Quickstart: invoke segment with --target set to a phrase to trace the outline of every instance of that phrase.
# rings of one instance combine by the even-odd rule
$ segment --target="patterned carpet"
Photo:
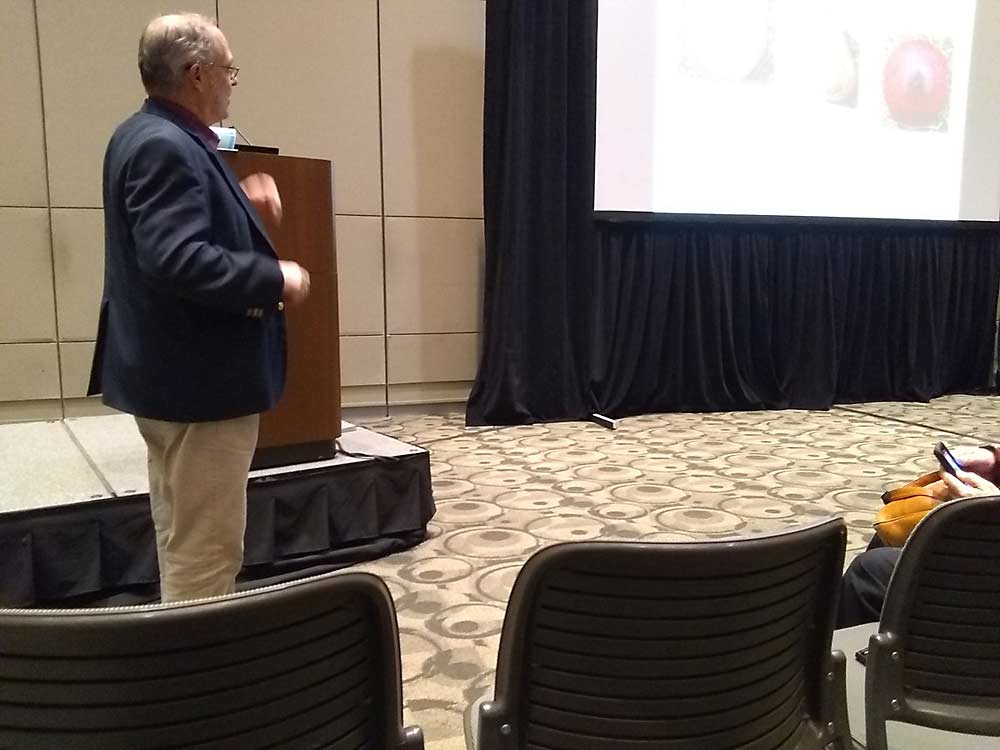
[[[843,516],[849,526],[848,559],[867,544],[880,493],[937,467],[930,449],[938,439],[955,446],[1000,441],[1000,398],[951,396],[925,404],[867,404],[816,412],[808,411],[650,415],[621,420],[617,432],[587,423],[565,423],[503,428],[465,428],[463,414],[358,422],[371,429],[430,449],[437,514],[430,528],[431,538],[415,549],[361,567],[384,578],[395,598],[401,634],[406,722],[423,726],[429,750],[464,749],[463,714],[472,701],[491,691],[505,604],[518,569],[533,552],[556,541],[607,539],[683,541],[774,531],[827,516]]]

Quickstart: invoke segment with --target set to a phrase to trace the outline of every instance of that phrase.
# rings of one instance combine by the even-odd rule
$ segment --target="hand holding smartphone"
[[[957,477],[958,471],[963,470],[961,465],[943,442],[938,442],[933,451],[935,456],[940,464],[941,470]]]

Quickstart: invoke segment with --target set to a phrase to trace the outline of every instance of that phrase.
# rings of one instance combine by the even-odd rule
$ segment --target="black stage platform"
[[[0,483],[0,607],[112,605],[156,600],[158,579],[154,535],[144,480],[144,449],[129,417],[98,417],[30,425],[3,425],[0,430],[6,434],[4,463],[8,469],[13,459],[11,445],[33,453],[20,457],[20,477]],[[435,510],[431,487],[429,453],[422,449],[349,424],[340,442],[345,453],[329,461],[274,468],[250,473],[244,567],[237,582],[240,589],[323,572],[406,549],[422,541]],[[23,495],[27,486],[38,484],[43,488],[55,474],[64,497],[74,474],[80,478],[78,497],[50,502],[36,498],[11,497],[8,493]],[[45,441],[39,430],[50,430],[51,460],[59,460],[64,452],[74,468],[57,467],[47,474],[36,446]],[[59,436],[67,434],[107,491],[97,494],[72,450],[61,450]],[[143,483],[138,490],[115,491],[114,478],[136,485]],[[28,437],[18,441],[17,429]]]

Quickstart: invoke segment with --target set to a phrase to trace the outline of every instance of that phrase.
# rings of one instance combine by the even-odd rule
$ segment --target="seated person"
[[[866,550],[855,558],[842,578],[836,628],[844,628],[870,622],[878,622],[887,587],[902,548],[886,547],[876,535]],[[993,449],[989,447],[958,449],[953,453],[965,470],[955,476],[942,471],[941,479],[947,486],[949,499],[1000,494],[1000,490],[994,482],[997,478],[998,463]]]

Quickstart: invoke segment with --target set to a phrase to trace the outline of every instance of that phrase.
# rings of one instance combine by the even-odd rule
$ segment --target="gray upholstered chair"
[[[911,535],[900,556],[888,588],[877,633],[870,637],[865,680],[866,747],[876,750],[887,748],[886,721],[903,722],[946,731],[1000,737],[1000,497],[965,499],[941,505],[925,517]]]
[[[320,748],[418,750],[424,746],[420,729],[402,727],[400,659],[395,609],[385,584],[372,574],[332,574],[197,602],[92,610],[0,610],[0,747],[50,750],[188,748],[227,750]]]
[[[471,708],[466,717],[469,744],[482,750],[549,748],[572,750],[642,750],[749,748],[753,750],[851,748],[843,681],[844,656],[830,653],[836,595],[845,552],[845,522],[838,518],[787,532],[741,539],[675,544],[599,542],[556,544],[530,558],[515,582],[502,631],[494,698]]]

